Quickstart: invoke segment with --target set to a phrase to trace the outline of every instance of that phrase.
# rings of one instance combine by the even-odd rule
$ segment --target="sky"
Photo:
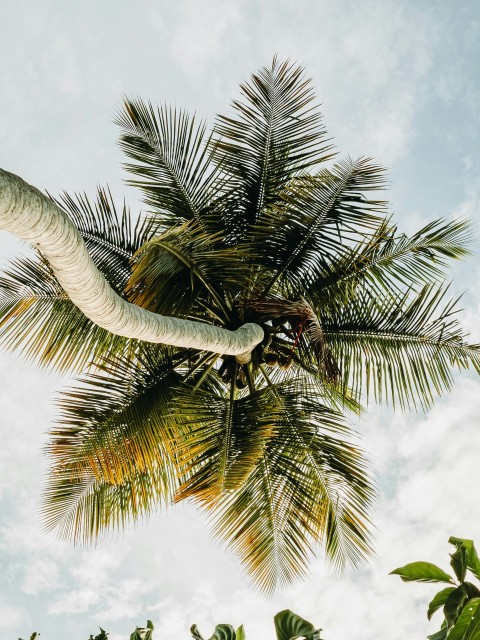
[[[0,166],[51,193],[82,191],[93,195],[97,184],[109,184],[116,199],[140,209],[138,194],[125,186],[114,116],[126,94],[185,107],[210,121],[236,97],[238,84],[275,55],[303,63],[315,84],[327,126],[341,154],[371,156],[389,169],[391,209],[402,231],[410,232],[434,218],[470,217],[478,233],[480,209],[480,6],[477,1],[341,0],[157,0],[117,1],[3,0],[0,4]],[[100,625],[110,631],[111,640],[126,639],[134,627],[153,619],[156,640],[186,639],[194,622],[208,638],[216,623],[245,624],[248,640],[274,640],[272,616],[287,607],[321,627],[326,640],[394,640],[434,633],[439,622],[428,622],[425,609],[438,586],[405,584],[388,572],[416,559],[434,562],[448,569],[449,535],[480,540],[480,508],[478,498],[480,379],[470,372],[456,377],[455,387],[428,413],[404,415],[374,405],[356,426],[374,466],[381,497],[374,513],[376,554],[365,566],[336,576],[319,557],[313,560],[309,579],[267,600],[252,588],[233,557],[209,537],[207,521],[191,507],[178,506],[92,548],[75,548],[41,531],[37,523],[45,461],[42,452],[48,429],[55,419],[55,392],[70,381],[47,375],[15,355],[0,352],[0,633],[5,640],[28,637],[33,630],[40,631],[42,640],[86,640]],[[480,260],[477,253],[452,271],[452,291],[463,293],[463,323],[473,342],[480,342]],[[0,264],[26,249],[3,231],[0,235]]]

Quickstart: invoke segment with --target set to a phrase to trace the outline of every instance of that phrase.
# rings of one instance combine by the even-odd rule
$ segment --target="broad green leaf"
[[[467,553],[466,549],[463,545],[459,545],[456,550],[451,556],[451,560],[450,564],[452,567],[459,581],[462,582],[464,581],[467,568]]]
[[[414,581],[423,582],[448,582],[446,583],[455,584],[453,578],[435,565],[427,562],[420,561],[418,562],[410,563],[391,572],[390,575],[399,575],[404,582]]]
[[[137,627],[135,631],[130,635],[130,640],[152,640],[152,634],[154,627],[152,621],[148,620],[147,622],[147,626],[144,628]]]
[[[215,627],[215,631],[213,635],[209,640],[236,640],[236,634],[234,629],[231,625],[225,624],[220,624]]]
[[[190,631],[194,640],[204,640],[203,636],[200,633],[197,626],[195,624],[191,626]]]
[[[465,605],[470,598],[469,591],[465,584],[462,584],[453,591],[447,598],[445,605],[443,609],[448,629],[451,628],[456,622]]]
[[[480,580],[480,560],[477,554],[473,541],[468,539],[463,539],[451,536],[449,539],[449,543],[454,545],[458,548],[461,547],[465,548],[466,552],[466,561],[468,569]]]
[[[277,636],[277,640],[293,640],[296,638],[304,638],[307,640],[314,640],[319,637],[321,629],[316,630],[312,624],[291,611],[292,610],[283,610],[275,615],[274,620],[275,628]]]
[[[444,640],[447,636],[447,631],[448,633],[447,627],[445,627],[440,629],[440,630],[433,634],[428,636],[428,640]]]
[[[465,606],[455,625],[448,634],[448,640],[478,640],[480,637],[480,598],[474,598]]]
[[[242,625],[237,629],[236,634],[236,640],[246,640],[246,636],[244,628],[244,626]]]
[[[447,587],[436,594],[430,603],[428,608],[427,615],[428,619],[430,620],[432,616],[440,607],[444,605],[449,595],[454,591],[455,591],[455,587]]]
[[[209,640],[243,640],[245,636],[238,638],[234,629],[231,625],[225,624],[220,624],[215,627],[214,633]],[[197,625],[193,625],[190,629],[192,636],[195,640],[205,640],[199,631]],[[243,632],[243,627],[241,627],[242,630]]]
[[[480,590],[474,585],[468,582],[464,582],[448,596],[447,600],[444,607],[444,612],[447,625],[450,628],[456,621],[461,612],[468,601],[475,598],[480,597]]]

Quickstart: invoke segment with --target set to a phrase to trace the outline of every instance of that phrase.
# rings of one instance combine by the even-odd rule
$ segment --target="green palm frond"
[[[383,168],[374,164],[367,158],[360,158],[354,161],[349,159],[338,163],[331,169],[324,169],[314,176],[307,176],[291,181],[280,194],[282,202],[264,210],[255,227],[252,245],[263,249],[262,266],[271,268],[273,274],[264,295],[275,285],[286,286],[290,290],[298,290],[310,272],[336,259],[349,244],[373,235],[384,217],[386,202],[374,199],[367,199],[362,193],[382,189],[385,183]]]
[[[170,417],[170,406],[181,377],[174,368],[186,357],[179,354],[171,356],[168,351],[146,350],[138,357],[135,365],[128,359],[116,359],[106,363],[100,371],[88,374],[75,388],[63,392],[60,397],[61,421],[51,432],[47,451],[52,462],[44,509],[45,519],[53,526],[65,527],[64,522],[78,522],[78,529],[70,530],[75,539],[85,538],[90,535],[87,530],[81,530],[85,520],[74,516],[78,499],[85,509],[93,488],[104,496],[102,487],[127,486],[133,491],[138,478],[143,478],[142,482],[148,482],[149,474],[163,497],[171,499],[178,485],[178,475],[175,460],[175,440],[178,436],[176,424]],[[69,478],[73,489],[68,490]],[[103,524],[107,527],[106,515]]]
[[[127,181],[142,190],[146,204],[153,208],[153,219],[161,229],[192,219],[200,219],[211,197],[211,190],[216,191],[215,182],[218,178],[218,173],[211,164],[205,122],[196,123],[195,118],[184,111],[165,107],[154,108],[152,104],[138,99],[128,99],[124,101],[123,110],[117,116],[114,122],[121,127],[120,147],[133,162],[125,164],[125,169],[140,178]]]
[[[88,467],[81,473],[73,474],[70,468],[56,470],[49,478],[44,490],[45,510],[42,524],[49,530],[55,528],[61,538],[78,543],[89,544],[99,539],[111,530],[122,530],[130,523],[135,523],[155,512],[163,504],[168,504],[170,499],[171,481],[164,465],[159,466],[146,472],[136,472],[120,483],[113,484],[102,478],[97,478]]]
[[[434,285],[425,285],[420,292],[378,297],[367,290],[362,290],[333,317],[324,317],[323,324],[327,342],[339,365],[344,384],[352,386],[355,393],[365,392],[379,402],[387,401],[404,408],[420,406],[426,409],[432,405],[434,395],[450,389],[453,381],[452,368],[468,369],[470,365],[480,372],[480,345],[468,344],[456,317],[458,299],[447,299],[447,289]]]
[[[281,416],[275,394],[268,388],[263,388],[250,395],[237,398],[234,381],[232,379],[229,395],[197,389],[182,389],[177,396],[172,418],[179,424],[185,425],[183,429],[184,436],[179,443],[178,457],[182,464],[186,478],[176,495],[177,501],[187,498],[192,498],[205,505],[213,503],[223,494],[241,486],[261,458],[274,429]]]
[[[248,81],[240,86],[244,99],[232,102],[235,113],[232,117],[219,116],[214,129],[214,139],[213,158],[222,171],[228,175],[233,184],[234,194],[230,192],[230,206],[223,206],[230,217],[229,226],[239,237],[242,230],[255,222],[263,208],[276,201],[279,192],[291,177],[331,157],[331,146],[327,138],[309,81],[305,79],[303,68],[287,61],[280,62],[275,58],[271,66],[263,68]]]
[[[324,407],[315,400],[288,388],[276,390],[278,406],[282,411],[265,451],[242,488],[223,497],[216,506],[214,512],[214,532],[231,547],[240,558],[257,586],[270,593],[279,585],[285,586],[306,573],[308,563],[319,542],[323,542],[326,554],[336,565],[342,566],[348,558],[355,563],[368,554],[370,547],[368,529],[367,507],[374,495],[362,452],[350,443],[351,434],[342,417]]]
[[[114,335],[93,324],[68,298],[42,255],[38,254],[33,258],[24,258],[13,261],[0,279],[0,344],[5,348],[18,351],[28,358],[34,360],[43,367],[62,371],[69,370],[80,371],[91,362],[103,358],[105,354],[135,353],[138,342]],[[130,273],[129,263],[134,253],[148,239],[148,227],[144,224],[133,225],[127,207],[119,215],[107,191],[99,188],[96,202],[92,205],[86,196],[79,196],[75,199],[66,194],[57,203],[74,222],[82,235],[94,262],[114,289],[121,295]]]
[[[318,376],[318,369],[313,367],[309,368],[304,358],[299,358],[300,363],[299,367],[302,371],[302,378],[308,386],[314,389],[313,393],[322,399],[322,403],[336,412],[348,415],[362,416],[365,410],[361,402],[360,396],[351,389],[341,382],[328,380],[323,376]]]
[[[195,221],[189,221],[178,227],[171,228],[143,245],[136,255],[132,265],[132,273],[126,291],[130,300],[157,313],[182,317],[196,317],[204,320],[209,311],[214,314],[213,318],[221,317],[223,322],[228,321],[228,311],[232,304],[232,298],[245,287],[246,277],[242,272],[242,265],[248,254],[239,247],[225,247],[220,234],[206,233],[202,225]]]
[[[107,279],[116,292],[122,295],[127,281],[130,275],[130,262],[134,254],[151,237],[152,233],[147,220],[138,219],[135,224],[128,208],[124,202],[121,213],[117,210],[109,189],[98,187],[96,200],[92,204],[85,194],[77,194],[75,198],[66,193],[54,200],[57,204],[73,222],[82,235],[92,260]]]
[[[437,282],[443,279],[448,259],[460,259],[470,254],[468,246],[472,238],[471,226],[467,221],[457,220],[450,222],[439,220],[429,223],[410,236],[398,232],[396,225],[392,225],[390,219],[385,219],[379,227],[374,236],[345,251],[337,260],[326,264],[313,264],[303,280],[306,294],[315,297],[318,304],[328,308],[330,301],[335,306],[339,301],[344,303],[353,295],[357,284],[366,281],[382,295],[384,290],[391,291]]]
[[[105,351],[111,353],[132,352],[136,349],[134,342],[109,333],[105,330],[91,323],[77,307],[68,299],[45,261],[40,257],[36,260],[24,258],[13,261],[0,279],[0,343],[3,348],[21,353],[24,357],[35,361],[44,368],[63,371],[70,370],[81,371],[88,363],[104,356]]]
[[[318,363],[314,355],[310,354],[306,358],[303,353],[297,353],[292,354],[293,364],[290,368],[276,365],[270,366],[265,363],[260,364],[258,374],[255,380],[256,388],[260,388],[265,384],[272,386],[289,384],[294,380],[301,381],[310,391],[319,403],[337,413],[348,416],[348,415],[361,416],[365,411],[358,394],[339,381],[328,379],[325,375],[319,374]]]

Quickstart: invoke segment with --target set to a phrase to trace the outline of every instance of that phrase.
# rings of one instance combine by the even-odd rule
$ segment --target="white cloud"
[[[49,558],[34,558],[27,564],[24,574],[22,589],[26,594],[37,594],[43,592],[48,592],[57,588],[59,584],[59,565]]]
[[[129,548],[124,544],[117,544],[109,548],[99,548],[87,550],[71,549],[68,555],[68,560],[64,569],[68,575],[69,586],[63,589],[53,597],[53,601],[49,608],[49,613],[56,615],[64,613],[70,613],[91,612],[96,605],[100,606],[111,599],[109,595],[115,590],[114,583],[116,579],[115,572],[121,565],[123,559]]]
[[[0,601],[0,631],[10,631],[14,628],[24,623],[25,617],[25,613],[20,607],[16,607],[6,603]]]
[[[232,34],[238,34],[241,29],[245,28],[242,17],[242,11],[239,5],[234,2],[226,4],[221,0],[212,0],[207,3],[199,3],[194,0],[185,0],[180,4],[167,7],[156,2],[152,3],[150,8],[152,23],[161,37],[166,39],[169,44],[169,50],[176,63],[188,77],[195,78],[205,73],[207,64],[216,66],[224,53],[231,43]]]
[[[329,17],[338,25],[338,29],[326,29],[326,35],[322,34],[320,60],[332,59],[328,65],[321,65],[316,77],[328,116],[329,128],[340,141],[343,151],[355,155],[371,155],[381,163],[390,167],[408,151],[414,132],[414,117],[424,97],[423,81],[432,63],[432,41],[435,37],[435,29],[427,24],[426,16],[415,12],[407,14],[398,3],[385,2],[343,3],[329,5]],[[341,44],[339,56],[336,57],[339,40]],[[366,11],[370,17],[367,21],[363,19]]]
[[[78,614],[82,613],[89,612],[91,608],[99,603],[101,598],[98,589],[91,587],[93,588],[74,589],[64,594],[52,603],[48,608],[48,613],[53,615],[74,613]]]
[[[31,364],[27,364],[8,354],[2,352],[0,360],[0,373],[2,401],[2,410],[0,414],[0,436],[2,443],[0,450],[0,500],[13,502],[7,512],[10,517],[1,518],[0,527],[0,547],[3,551],[13,554],[17,553],[52,552],[59,556],[60,550],[56,542],[40,533],[38,526],[38,509],[40,493],[39,480],[44,462],[41,450],[44,443],[44,432],[54,419],[52,397],[56,381],[36,371]],[[23,526],[18,527],[19,520]]]
[[[151,592],[152,588],[151,581],[147,578],[138,577],[134,578],[121,580],[117,584],[109,586],[103,595],[103,601],[99,609],[95,615],[95,619],[101,623],[105,620],[110,620],[113,622],[127,618],[137,618],[143,614],[145,596]]]

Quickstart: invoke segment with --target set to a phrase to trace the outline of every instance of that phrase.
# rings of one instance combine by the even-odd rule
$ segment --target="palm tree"
[[[309,558],[320,542],[334,565],[357,564],[371,551],[369,508],[375,493],[365,457],[348,423],[348,413],[360,412],[362,398],[388,402],[403,409],[430,406],[436,394],[452,387],[452,368],[480,370],[480,347],[468,344],[455,316],[457,300],[450,300],[443,279],[447,260],[466,256],[470,231],[465,221],[434,221],[409,237],[399,233],[378,193],[385,185],[384,170],[368,158],[336,162],[303,68],[276,59],[241,86],[242,98],[233,103],[233,114],[218,117],[212,133],[185,112],[127,98],[117,120],[122,130],[120,144],[129,159],[130,184],[140,188],[149,211],[135,226],[126,207],[118,214],[109,191],[99,189],[95,203],[83,195],[51,200],[10,173],[0,172],[0,226],[33,243],[36,256],[15,260],[0,281],[0,339],[5,348],[16,349],[46,368],[81,372],[78,382],[60,397],[61,420],[52,430],[48,448],[52,464],[45,491],[44,522],[71,540],[89,542],[172,501],[190,500],[207,510],[215,533],[236,551],[253,580],[267,592],[306,573]]]

